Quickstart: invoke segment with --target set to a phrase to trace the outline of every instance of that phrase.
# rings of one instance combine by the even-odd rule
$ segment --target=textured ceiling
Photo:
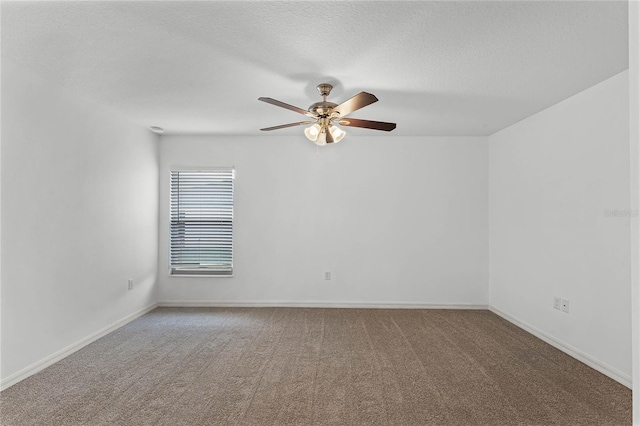
[[[362,2],[241,2],[197,1],[61,2],[1,2],[2,60],[9,60],[70,91],[120,112],[135,123],[165,127],[167,133],[205,133],[225,135],[259,135],[259,128],[298,121],[304,116],[256,100],[262,95],[304,108],[321,99],[314,86],[327,81],[336,86],[329,99],[338,103],[363,90],[375,94],[380,101],[352,114],[356,118],[397,122],[396,135],[489,135],[628,68],[627,2],[564,1]],[[387,134],[370,130],[348,128],[349,134]],[[299,134],[301,127],[276,131],[280,134]]]

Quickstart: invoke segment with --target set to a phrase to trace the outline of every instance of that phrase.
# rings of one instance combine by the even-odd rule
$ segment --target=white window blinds
[[[171,274],[190,275],[233,275],[233,212],[234,172],[232,168],[198,171],[171,171],[170,240],[170,266]]]

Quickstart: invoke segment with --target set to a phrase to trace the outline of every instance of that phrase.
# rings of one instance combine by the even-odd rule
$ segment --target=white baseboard
[[[632,387],[632,380],[631,376],[627,375],[612,367],[598,360],[574,347],[563,342],[549,335],[533,326],[506,313],[493,306],[489,306],[489,310],[499,316],[542,340],[592,368],[631,389]]]
[[[13,374],[0,381],[0,391],[4,390],[70,355],[89,344],[134,320],[156,308],[158,304],[154,303],[121,319],[76,342]]]
[[[203,301],[181,300],[166,300],[157,302],[159,307],[280,307],[303,308],[352,308],[375,309],[453,309],[484,310],[488,309],[488,305],[474,304],[432,304],[401,302],[343,302],[321,301]]]

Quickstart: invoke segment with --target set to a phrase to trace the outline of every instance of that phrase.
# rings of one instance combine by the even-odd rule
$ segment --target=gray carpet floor
[[[93,343],[56,364],[0,393],[1,425],[435,425],[631,425],[631,391],[488,311],[258,308],[159,308]]]

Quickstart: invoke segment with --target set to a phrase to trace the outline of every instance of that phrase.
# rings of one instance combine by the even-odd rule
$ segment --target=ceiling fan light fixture
[[[333,138],[333,142],[336,143],[342,140],[346,134],[346,132],[336,126],[332,125],[330,126],[329,127],[329,132]]]
[[[327,143],[327,133],[325,132],[320,132],[318,135],[316,140],[315,141],[316,145],[321,146],[325,146]]]
[[[309,127],[304,130],[305,136],[310,140],[314,142],[316,142],[321,132],[321,128],[319,124],[318,123],[314,123],[313,125]]]

